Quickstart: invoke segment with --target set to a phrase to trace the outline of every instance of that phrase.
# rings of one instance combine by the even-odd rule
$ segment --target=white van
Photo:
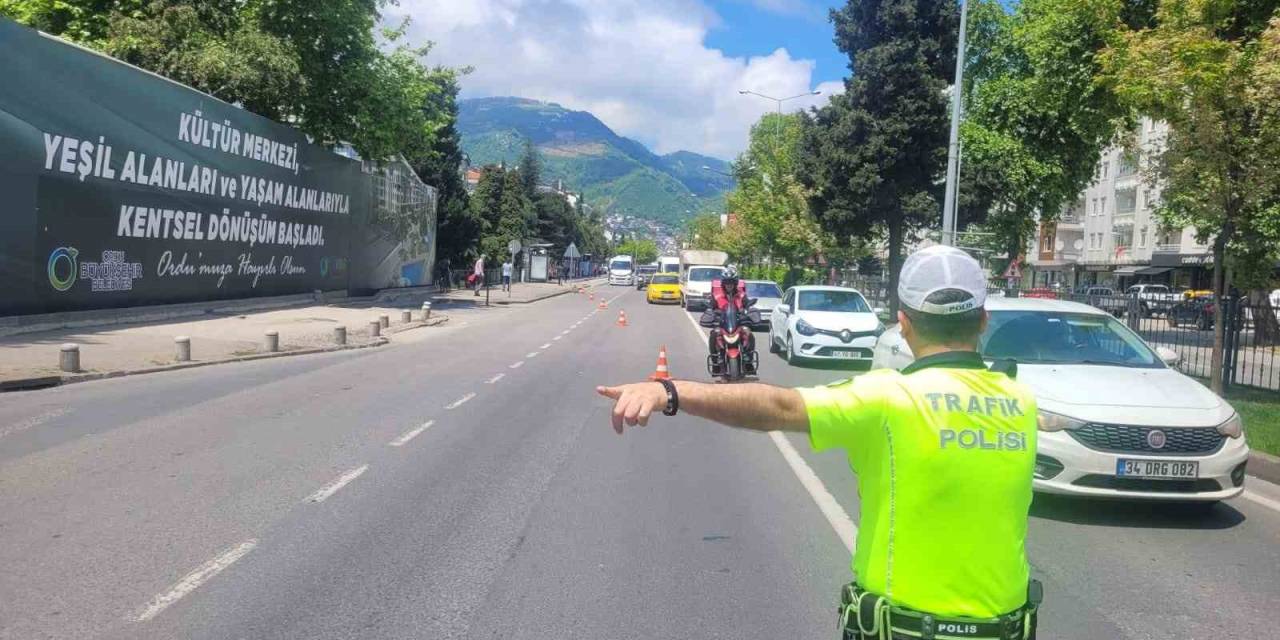
[[[630,286],[634,284],[634,261],[631,255],[618,255],[610,258],[608,265],[608,281],[610,285],[619,285]]]

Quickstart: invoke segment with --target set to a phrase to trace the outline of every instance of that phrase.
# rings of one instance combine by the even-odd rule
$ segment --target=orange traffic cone
[[[651,380],[670,379],[670,377],[667,360],[667,354],[665,345],[661,346],[657,361],[656,371],[648,378]]]
[[[589,293],[588,295],[589,301],[595,300],[594,299],[594,293]]]
[[[598,309],[603,310],[607,308],[607,306],[606,302],[602,299],[599,303],[598,305]]]
[[[628,325],[627,319],[626,318],[625,311],[620,310],[618,319],[616,324],[619,326],[624,327]]]

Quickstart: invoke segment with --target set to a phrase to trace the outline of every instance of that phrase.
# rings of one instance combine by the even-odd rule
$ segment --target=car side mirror
[[[791,308],[789,304],[785,303],[780,303],[776,305],[775,309],[785,314],[791,312]]]
[[[1158,357],[1167,365],[1171,367],[1175,366],[1180,362],[1181,358],[1179,353],[1167,347],[1157,347],[1155,350]]]

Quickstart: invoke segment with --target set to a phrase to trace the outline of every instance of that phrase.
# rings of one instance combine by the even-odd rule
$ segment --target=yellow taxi
[[[679,278],[676,274],[666,273],[657,273],[652,276],[646,288],[646,298],[648,303],[679,303],[681,299],[681,293],[679,283]]]

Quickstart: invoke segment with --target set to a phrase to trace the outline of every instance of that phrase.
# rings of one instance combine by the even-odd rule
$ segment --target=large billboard
[[[144,71],[0,18],[0,198],[0,315],[269,295],[347,288],[352,212],[367,206],[368,186],[359,163],[312,144],[298,131]]]

